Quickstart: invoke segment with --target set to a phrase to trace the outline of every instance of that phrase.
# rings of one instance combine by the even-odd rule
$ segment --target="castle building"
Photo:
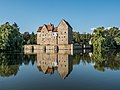
[[[72,28],[69,24],[68,22],[63,19],[58,26],[59,27],[54,27],[54,25],[53,24],[47,25],[44,24],[43,26],[39,27],[38,31],[37,32],[37,44],[40,45],[51,45],[66,44],[71,44],[72,42]]]
[[[57,27],[53,27],[55,26],[52,24],[46,25],[45,23],[44,25],[39,27],[37,31],[37,45],[24,45],[24,49],[27,50],[32,50],[32,49],[36,50],[34,49],[39,50],[59,50],[57,49],[62,50],[60,49],[69,50],[73,50],[72,37],[72,28],[68,22],[63,19],[62,21],[61,19],[61,21]]]

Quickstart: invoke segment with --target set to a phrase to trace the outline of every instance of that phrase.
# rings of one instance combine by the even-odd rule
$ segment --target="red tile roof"
[[[48,25],[46,25],[48,31],[52,31],[54,29],[54,25],[52,24]]]
[[[50,31],[57,32],[58,31],[56,26],[56,28],[55,29],[53,24],[49,24],[49,25],[44,24],[48,31]],[[63,19],[62,21],[63,21],[71,28],[72,28],[68,22]],[[41,32],[41,31],[43,27],[44,26],[41,26],[39,27],[37,32]]]
[[[56,28],[58,27],[54,28],[53,32],[57,32],[58,29]]]
[[[46,27],[48,31],[58,32],[57,31],[57,26],[55,29],[53,24],[47,25],[45,24]],[[41,30],[43,26],[41,26],[39,27],[37,32],[41,32]]]

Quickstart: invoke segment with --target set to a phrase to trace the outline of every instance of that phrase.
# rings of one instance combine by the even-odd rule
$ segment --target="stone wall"
[[[55,45],[47,45],[46,48],[46,50],[57,50],[57,45],[53,46]]]
[[[58,45],[58,49],[61,50],[69,50],[73,49],[73,44],[60,44],[62,45]]]
[[[58,54],[62,54],[73,55],[73,50],[58,50]]]
[[[40,50],[44,50],[46,47],[47,46],[37,45],[37,49]]]
[[[58,44],[68,44],[68,27],[66,23],[62,20],[60,24],[58,26]]]
[[[47,46],[43,45],[45,46],[39,45],[24,45],[24,50],[58,50],[56,49],[63,50],[73,50],[73,44],[68,44],[64,45],[60,44],[62,45],[45,45]]]
[[[25,49],[30,50],[31,50],[34,49],[32,50],[38,49],[38,45],[24,45],[24,49],[27,50]]]
[[[72,50],[85,49],[91,49],[92,47],[92,45],[86,45],[82,44],[80,45],[66,44],[61,44],[59,45],[24,45],[24,49],[27,50]]]

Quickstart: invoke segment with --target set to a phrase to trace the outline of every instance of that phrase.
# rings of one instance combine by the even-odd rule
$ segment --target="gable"
[[[59,28],[62,29],[67,29],[68,27],[68,26],[63,20],[59,23],[58,28],[59,30]]]
[[[42,33],[47,32],[48,32],[47,27],[46,29],[46,25],[43,25],[42,29],[41,30]]]
[[[47,68],[48,70],[48,65],[44,64],[43,65],[42,63],[41,68],[44,74],[45,72],[46,74]]]
[[[63,19],[60,23],[59,22],[58,28],[62,28],[60,29],[65,28],[72,28],[68,22]]]
[[[58,69],[59,74],[62,79],[65,79],[67,77],[68,73],[67,71],[62,70]]]

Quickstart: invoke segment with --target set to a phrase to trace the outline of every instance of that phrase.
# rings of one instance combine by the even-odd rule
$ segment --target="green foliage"
[[[79,32],[73,32],[73,41],[76,42],[80,42]]]
[[[8,77],[12,75],[16,75],[19,69],[19,61],[16,56],[17,55],[11,54],[0,53],[0,76],[4,77]],[[18,58],[19,58],[19,57],[18,56]]]
[[[0,76],[4,77],[8,77],[12,75],[16,75],[19,69],[19,65],[3,65],[1,66],[0,67]]]
[[[99,28],[94,29],[92,36],[90,40],[93,45],[94,49],[100,49],[98,50],[109,48],[116,48],[118,43],[120,43],[120,32],[119,28],[114,27],[112,28],[107,29],[103,27],[99,27]]]
[[[37,57],[35,56],[37,55],[23,55],[23,53],[18,53],[20,54],[16,53],[0,53],[0,76],[3,77],[8,77],[14,75],[14,76],[18,73],[20,65],[25,64],[23,65],[27,65],[31,62],[33,66],[35,62]]]
[[[91,36],[91,34],[83,32],[85,33],[81,34],[78,32],[73,32],[73,41],[72,39],[73,43],[80,43],[78,44],[83,43],[87,43],[85,44],[89,43]]]
[[[23,42],[22,38],[21,33],[20,35],[19,29],[16,23],[15,23],[12,25],[10,25],[7,21],[6,23],[0,26],[0,50],[20,50],[22,46],[22,40]]]
[[[118,51],[114,50],[107,50],[109,51],[102,50],[101,52],[97,51],[94,50],[93,54],[91,55],[91,59],[94,64],[94,68],[100,71],[105,71],[107,69],[115,70],[119,70],[120,68],[120,53]]]
[[[30,35],[29,32],[25,32],[23,35],[23,40],[24,38],[23,45],[28,44],[37,44],[37,34],[33,34],[35,33],[33,31]]]

